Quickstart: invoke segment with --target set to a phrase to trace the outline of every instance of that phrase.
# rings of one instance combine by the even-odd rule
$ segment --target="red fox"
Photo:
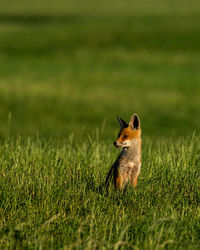
[[[117,147],[121,147],[122,151],[114,163],[109,172],[106,179],[106,187],[107,191],[110,183],[112,178],[114,182],[115,190],[120,190],[124,189],[127,185],[129,183],[135,187],[137,186],[137,180],[140,173],[141,167],[141,129],[140,122],[139,118],[137,114],[133,114],[128,124],[123,120],[117,116],[118,120],[120,124],[120,131],[117,139],[113,144]]]

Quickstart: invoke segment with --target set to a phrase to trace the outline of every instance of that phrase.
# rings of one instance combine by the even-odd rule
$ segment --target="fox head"
[[[140,122],[139,118],[137,114],[133,114],[128,124],[123,120],[121,118],[117,116],[118,120],[120,124],[120,132],[119,132],[117,140],[113,143],[116,147],[119,147],[126,148],[131,146],[134,139],[140,139],[141,137],[141,131]]]

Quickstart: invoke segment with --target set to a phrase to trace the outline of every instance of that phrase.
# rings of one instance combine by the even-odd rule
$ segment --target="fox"
[[[141,130],[141,126],[139,117],[135,112],[131,117],[131,118],[128,124],[118,116],[117,116],[120,126],[120,131],[117,140],[113,143],[115,147],[123,149],[119,155],[114,163],[110,169],[107,176],[105,183],[106,187],[107,192],[109,187],[114,181],[114,186],[115,190],[123,190],[127,188],[127,184],[137,187],[138,178],[140,174],[141,168],[141,153],[142,147]]]

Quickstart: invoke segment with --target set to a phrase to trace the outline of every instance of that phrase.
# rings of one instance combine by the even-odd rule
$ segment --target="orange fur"
[[[115,186],[117,190],[121,190],[122,189],[123,181],[122,177],[121,176],[117,176],[115,180]]]
[[[138,186],[137,185],[137,178],[135,178],[134,181],[134,187]]]
[[[131,140],[135,138],[138,139],[141,137],[141,129],[133,130],[130,127],[124,128],[123,129],[120,133],[120,135],[118,139],[115,141],[120,143],[126,140]]]

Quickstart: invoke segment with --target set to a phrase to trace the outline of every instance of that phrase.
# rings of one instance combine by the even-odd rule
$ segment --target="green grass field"
[[[153,0],[135,1],[82,1],[78,0],[67,2],[63,0],[55,1],[36,0],[29,3],[24,0],[10,0],[5,2],[1,1],[0,18],[0,249],[169,249],[200,249],[200,98],[200,5],[197,0],[187,1],[170,0],[164,1]],[[107,194],[98,187],[104,183],[107,172],[119,152],[112,144],[116,137],[119,129],[116,114],[127,120],[136,111],[140,117],[143,135],[143,152],[142,169],[137,189],[128,188],[126,194],[116,193]]]

